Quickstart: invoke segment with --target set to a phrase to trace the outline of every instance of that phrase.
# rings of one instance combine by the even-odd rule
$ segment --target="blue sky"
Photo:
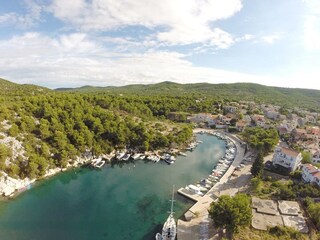
[[[0,62],[0,77],[19,83],[32,83],[52,88],[61,87],[73,87],[85,85],[97,85],[102,86],[171,81],[182,83],[208,82],[213,83],[252,82],[273,86],[320,89],[319,77],[320,73],[320,1],[316,0],[204,0],[76,0],[69,1],[61,0],[0,0],[0,51],[2,55]]]

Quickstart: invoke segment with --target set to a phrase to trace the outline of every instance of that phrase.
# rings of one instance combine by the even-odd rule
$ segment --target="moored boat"
[[[177,231],[176,227],[176,223],[173,214],[174,213],[173,211],[174,193],[174,186],[173,189],[171,203],[171,210],[169,215],[166,221],[163,226],[162,233],[163,234],[157,233],[155,237],[156,239],[157,240],[175,240],[176,236],[176,231]]]

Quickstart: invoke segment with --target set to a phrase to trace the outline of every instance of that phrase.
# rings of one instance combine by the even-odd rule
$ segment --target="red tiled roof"
[[[295,151],[295,150],[283,147],[281,148],[281,152],[285,154],[293,157],[297,157],[299,154],[299,152]]]

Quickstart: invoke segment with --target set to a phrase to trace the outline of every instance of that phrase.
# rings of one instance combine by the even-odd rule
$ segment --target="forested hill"
[[[27,84],[20,84],[14,83],[4,79],[0,78],[0,87],[1,91],[0,92],[0,96],[19,96],[21,97],[27,95],[36,95],[46,93],[52,91],[47,88],[38,86],[37,85]]]
[[[193,84],[181,84],[170,82],[161,82],[163,83],[144,85],[140,84],[134,85],[130,85],[119,87],[101,87],[87,86],[71,89],[56,89],[59,91],[69,91],[84,92],[88,93],[97,92],[120,93],[144,95],[199,95],[199,94],[216,97],[221,99],[240,100],[251,100],[274,104],[283,105],[290,107],[296,106],[315,110],[319,109],[320,101],[320,90],[299,89],[289,88],[270,87],[262,85],[250,83],[218,84],[201,83]]]

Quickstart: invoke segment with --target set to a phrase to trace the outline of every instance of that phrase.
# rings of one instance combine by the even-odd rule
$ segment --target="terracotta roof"
[[[307,133],[305,129],[295,129],[295,132],[298,134],[306,134]]]
[[[317,172],[313,174],[312,175],[317,178],[320,179],[320,171]]]
[[[319,169],[313,165],[311,164],[305,164],[302,166],[308,170],[308,172],[313,173],[311,172],[315,173],[319,171]]]
[[[297,157],[299,154],[299,152],[295,151],[295,150],[283,147],[281,148],[281,152],[285,154],[293,157]]]

